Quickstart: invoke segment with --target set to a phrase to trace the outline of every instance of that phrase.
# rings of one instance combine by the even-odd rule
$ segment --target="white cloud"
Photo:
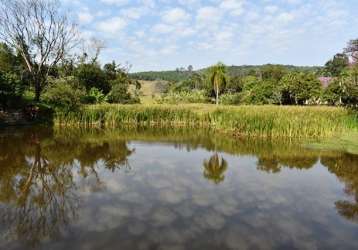
[[[220,5],[220,9],[221,8],[229,12],[230,14],[235,16],[239,16],[243,13],[244,9],[244,0],[223,0]]]
[[[165,24],[159,23],[161,24],[155,24],[157,25],[153,26],[152,31],[156,33],[159,33],[164,34],[169,33],[173,31],[173,26]]]
[[[266,6],[264,9],[265,12],[271,14],[272,14],[276,13],[279,9],[277,6],[273,5],[268,5],[270,6]]]
[[[126,21],[120,17],[113,17],[100,22],[97,24],[97,28],[99,31],[111,34],[114,34],[118,32],[122,29],[127,25]]]
[[[180,8],[174,8],[170,10],[164,12],[162,16],[162,20],[165,22],[170,23],[184,22],[189,20],[190,19],[190,15],[184,10]]]
[[[186,61],[185,55],[189,57],[195,55],[194,61],[199,60],[203,66],[208,61],[212,62],[218,59],[234,58],[250,63],[286,62],[282,58],[291,63],[309,61],[313,54],[317,55],[309,64],[313,64],[323,57],[319,53],[327,55],[340,51],[341,47],[355,34],[353,29],[355,21],[354,16],[358,8],[350,5],[346,1],[326,0],[260,0],[256,1],[242,0],[99,0],[95,3],[91,1],[61,0],[65,6],[70,7],[75,3],[79,4],[76,9],[75,16],[82,30],[91,32],[96,37],[107,40],[108,50],[117,51],[122,60],[128,60],[135,65],[145,62],[151,62],[159,67],[164,60],[159,55],[173,55],[172,65]],[[203,49],[207,50],[205,55],[199,52]],[[327,42],[318,46],[322,40]],[[162,64],[164,68],[172,67]],[[241,63],[234,59],[233,63]]]
[[[279,21],[285,24],[294,20],[295,17],[294,16],[292,13],[280,13],[282,14],[278,15],[278,21]]]
[[[89,23],[93,21],[94,17],[89,11],[88,9],[83,9],[83,10],[77,13],[78,19],[81,24],[85,24]]]
[[[204,24],[216,22],[220,21],[222,14],[217,8],[210,6],[206,6],[201,8],[197,11],[197,21]]]
[[[141,7],[136,8],[132,7],[134,8],[129,8],[121,10],[121,15],[129,19],[132,19],[136,20],[141,18],[146,12],[147,11],[143,8],[139,8]]]
[[[115,5],[120,6],[125,5],[129,3],[129,0],[101,0],[99,1],[105,4],[111,5]]]

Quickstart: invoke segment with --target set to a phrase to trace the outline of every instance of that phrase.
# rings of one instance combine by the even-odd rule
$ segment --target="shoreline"
[[[239,137],[299,138],[327,138],[344,135],[358,131],[358,115],[342,108],[319,106],[306,106],[304,107],[296,106],[223,106],[190,104],[177,106],[160,104],[154,105],[126,105],[105,104],[101,105],[91,105],[85,106],[77,112],[69,112],[65,113],[57,112],[54,116],[54,122],[55,126],[95,127],[110,128],[125,126],[134,127],[141,126],[162,128],[160,127],[188,128],[192,129],[199,128],[205,128]]]

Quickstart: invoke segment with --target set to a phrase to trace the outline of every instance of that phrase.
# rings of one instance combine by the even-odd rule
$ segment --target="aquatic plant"
[[[178,106],[172,105],[114,105],[105,104],[85,106],[80,112],[71,113],[57,112],[55,119],[55,123],[59,125],[65,125],[91,127],[101,126],[110,127],[116,127],[125,125],[136,126],[141,125],[146,126],[169,127],[208,128],[238,136],[277,137],[303,138],[320,137],[329,137],[346,134],[354,131],[358,131],[358,119],[357,115],[343,108],[327,107],[271,106],[230,106],[216,107],[213,105],[182,105]]]

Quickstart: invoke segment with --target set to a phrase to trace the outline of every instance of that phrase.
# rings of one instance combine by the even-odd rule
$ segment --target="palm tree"
[[[226,67],[224,64],[219,62],[219,63],[209,68],[208,74],[210,83],[213,87],[216,95],[216,105],[220,104],[219,103],[219,98],[220,90],[225,86],[227,82]]]

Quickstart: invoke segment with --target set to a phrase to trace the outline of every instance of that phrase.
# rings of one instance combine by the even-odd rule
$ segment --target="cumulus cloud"
[[[97,29],[102,32],[112,34],[114,34],[118,32],[122,29],[127,25],[126,21],[120,17],[114,17],[102,21],[97,24]]]
[[[111,5],[115,5],[120,6],[125,5],[129,3],[129,0],[100,0],[100,2],[106,4]]]
[[[151,62],[154,66],[164,62],[160,56],[164,54],[170,59],[170,66],[161,65],[166,68],[179,66],[177,61],[187,61],[195,66],[195,60],[200,61],[202,66],[210,62],[232,58],[232,63],[264,63],[273,62],[272,58],[278,59],[274,62],[305,64],[323,64],[328,55],[339,51],[347,40],[354,38],[354,25],[358,22],[353,18],[358,8],[348,3],[353,0],[282,0],[278,1],[270,0],[251,1],[247,0],[179,0],[175,1],[163,0],[102,0],[96,1],[60,0],[69,7],[76,3],[77,9],[76,18],[86,32],[94,33],[94,36],[105,35],[103,39],[107,39],[108,49],[126,57],[120,59],[131,61],[135,69],[139,57],[142,62]],[[304,57],[305,52],[309,55],[321,53],[326,56],[318,56],[313,60],[309,61],[311,56]],[[323,38],[326,42],[323,47],[318,45]],[[194,63],[189,60],[195,54]],[[328,43],[332,50],[328,50]],[[150,64],[147,69],[152,69]]]
[[[171,23],[184,22],[189,20],[190,16],[186,11],[180,8],[173,8],[163,13],[162,19],[164,22]]]
[[[85,9],[77,13],[78,19],[81,24],[85,24],[89,23],[93,21],[94,17],[89,11],[88,9]]]

